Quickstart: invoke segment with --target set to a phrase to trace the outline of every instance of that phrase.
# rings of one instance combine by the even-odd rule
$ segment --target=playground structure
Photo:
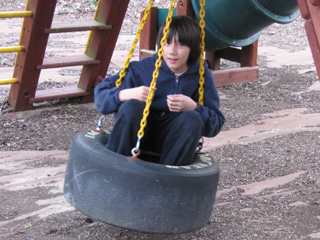
[[[106,74],[124,17],[129,0],[120,1],[102,0],[94,20],[83,22],[56,24],[52,24],[54,12],[57,0],[50,0],[46,1],[36,0],[29,0],[26,7],[26,11],[29,15],[24,20],[22,28],[20,44],[22,47],[17,55],[13,76],[14,78],[2,81],[12,83],[8,100],[14,111],[21,111],[33,109],[33,103],[48,100],[64,98],[81,97],[83,102],[89,102],[93,100],[93,88],[97,83],[97,79],[102,79]],[[75,31],[92,31],[91,38],[87,45],[86,53],[76,56],[44,58],[49,35],[54,33],[73,32]],[[41,70],[51,68],[74,66],[83,65],[81,75],[77,86],[38,91],[37,86]],[[19,17],[23,14],[14,13],[1,15],[5,17]],[[12,51],[12,48],[3,48],[0,52]]]
[[[24,17],[19,46],[0,48],[0,54],[6,52],[17,52],[16,62],[12,79],[0,80],[0,84],[12,84],[8,100],[10,105],[14,111],[21,111],[33,109],[33,103],[55,99],[80,97],[84,103],[93,101],[93,89],[106,75],[128,5],[130,0],[117,1],[107,0],[100,1],[94,20],[78,23],[52,23],[55,8],[57,0],[42,1],[38,0],[28,0],[25,12],[0,13],[0,18],[13,17]],[[319,0],[301,0],[298,7],[297,0],[277,0],[261,1],[256,0],[226,1],[213,0],[206,3],[206,59],[212,69],[218,87],[240,82],[257,81],[259,77],[259,69],[257,63],[258,39],[261,33],[262,29],[275,22],[282,23],[288,23],[294,20],[299,14],[299,6],[304,18],[313,17],[306,22],[306,29],[319,77],[320,75],[319,56],[320,34],[316,32],[320,25],[319,16]],[[49,35],[55,33],[74,32],[77,31],[91,31],[85,53],[80,55],[63,57],[44,57]],[[41,70],[68,66],[83,66],[77,86],[58,88],[47,90],[37,90],[38,83]],[[152,8],[145,27],[141,35],[140,44],[140,58],[147,56],[151,50],[155,50],[156,33],[162,15],[160,9]],[[177,0],[176,15],[189,15],[198,18],[199,6],[199,1],[193,0]],[[239,68],[220,70],[220,59],[226,59],[240,64]],[[231,7],[234,18],[229,17],[228,14],[217,14],[227,12]],[[311,14],[305,13],[307,8]]]

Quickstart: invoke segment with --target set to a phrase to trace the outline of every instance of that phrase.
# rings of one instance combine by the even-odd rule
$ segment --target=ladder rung
[[[36,91],[35,97],[30,99],[29,102],[30,104],[35,102],[39,102],[43,101],[56,99],[65,98],[79,97],[86,96],[90,95],[90,92],[87,92],[82,89],[81,89],[76,86],[72,86],[70,87],[56,88],[52,89],[40,90]]]
[[[20,12],[0,12],[0,18],[15,18],[26,17],[30,17],[34,14],[33,13],[32,11],[22,11]]]
[[[10,47],[0,47],[0,53],[6,53],[17,52],[21,52],[26,50],[26,47],[22,46],[12,46]]]
[[[13,84],[19,82],[19,79],[17,78],[12,78],[10,79],[0,79],[0,85]]]
[[[47,29],[46,28],[45,33],[53,33],[72,32],[79,31],[98,30],[108,30],[112,28],[112,26],[101,23],[94,20],[90,20],[85,22],[67,23],[64,23],[52,24],[51,29]]]
[[[72,66],[86,65],[90,65],[99,64],[102,62],[100,60],[96,60],[86,55],[76,55],[74,56],[52,57],[46,58],[43,60],[43,64],[42,65],[38,65],[37,68],[38,70],[43,69],[56,68]]]

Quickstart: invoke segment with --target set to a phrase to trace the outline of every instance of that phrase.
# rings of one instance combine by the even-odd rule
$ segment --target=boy
[[[141,149],[151,150],[161,154],[159,163],[170,165],[190,165],[194,160],[194,154],[201,136],[212,137],[217,135],[225,122],[225,118],[219,109],[220,103],[212,74],[205,64],[204,107],[198,103],[199,73],[199,64],[201,36],[198,23],[190,17],[184,16],[175,16],[172,20],[163,55],[162,64],[159,70],[155,94],[151,105],[144,136],[141,141]],[[131,156],[131,149],[135,147],[145,104],[147,99],[152,76],[158,56],[156,54],[151,57],[145,58],[138,62],[131,62],[120,88],[114,87],[119,75],[108,77],[95,88],[95,102],[97,110],[103,114],[116,112],[114,126],[108,141],[107,148],[113,151],[127,156]],[[160,39],[161,41],[164,24],[160,30]]]

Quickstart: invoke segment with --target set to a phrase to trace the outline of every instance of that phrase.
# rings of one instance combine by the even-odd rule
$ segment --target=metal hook
[[[102,125],[103,127],[103,122],[105,121],[105,117],[107,116],[103,115],[99,117],[97,125],[96,130],[101,131]]]
[[[136,157],[140,155],[141,152],[139,148],[140,148],[141,136],[139,136],[137,140],[136,146],[135,146],[131,151],[132,156]]]

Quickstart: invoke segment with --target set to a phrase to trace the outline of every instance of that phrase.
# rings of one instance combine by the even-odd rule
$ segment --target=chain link
[[[204,64],[205,60],[204,59],[205,43],[204,38],[205,40],[205,30],[204,32],[205,24],[204,18],[205,16],[205,9],[204,11],[205,4],[205,0],[200,0],[200,4],[201,8],[200,13],[201,20],[200,20],[199,24],[201,31],[201,43],[200,47],[201,49],[200,62],[199,75],[200,73],[199,84],[199,102],[202,106],[204,103]]]
[[[127,58],[125,62],[122,70],[121,70],[119,78],[116,82],[116,87],[120,87],[122,83],[123,78],[125,77],[127,68],[129,67],[129,63],[133,55],[133,53],[139,40],[140,36],[145,24],[148,17],[150,13],[152,7],[154,3],[154,0],[149,0],[148,7],[145,9],[143,18],[142,19],[140,23],[140,26],[137,32],[131,48],[128,54]]]

